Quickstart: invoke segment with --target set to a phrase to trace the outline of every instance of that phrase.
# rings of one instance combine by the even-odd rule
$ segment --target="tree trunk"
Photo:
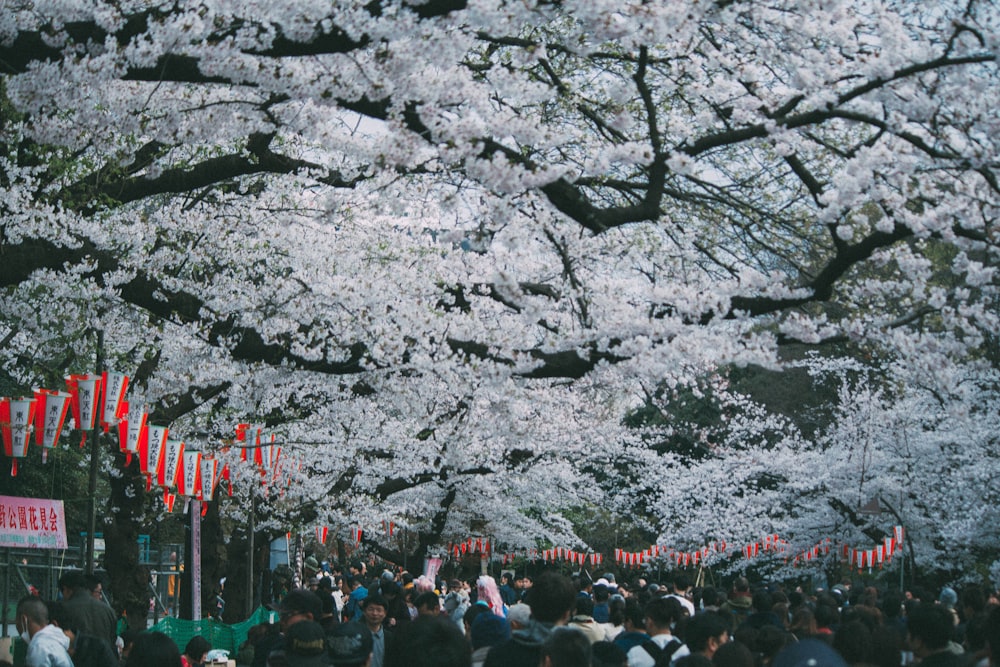
[[[151,595],[149,587],[149,569],[140,564],[138,540],[141,532],[146,525],[147,497],[145,490],[145,480],[138,467],[138,461],[134,456],[130,465],[126,467],[124,454],[116,451],[114,455],[116,468],[122,470],[121,476],[111,475],[109,505],[116,509],[112,512],[105,510],[106,522],[103,527],[106,547],[103,563],[109,578],[109,591],[116,612],[125,615],[129,627],[141,630],[146,628]]]

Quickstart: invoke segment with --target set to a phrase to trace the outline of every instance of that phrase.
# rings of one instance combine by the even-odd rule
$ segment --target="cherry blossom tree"
[[[622,417],[661,390],[694,387],[729,365],[779,366],[782,344],[845,345],[859,354],[961,360],[988,347],[997,331],[997,11],[976,0],[929,9],[902,1],[582,3],[480,1],[335,3],[302,1],[285,7],[227,3],[17,3],[0,20],[0,70],[5,98],[1,150],[3,370],[26,387],[87,366],[89,331],[101,328],[115,364],[136,369],[134,398],[180,432],[205,434],[206,445],[230,438],[235,422],[257,422],[281,436],[288,458],[303,461],[274,516],[274,524],[379,520],[391,516],[412,527],[423,550],[460,536],[472,518],[512,546],[575,537],[558,509],[588,503],[625,507],[636,489],[606,488],[613,461],[660,468],[671,460],[622,425]],[[740,509],[748,527],[776,504]],[[729,457],[709,457],[704,466],[735,465]]]

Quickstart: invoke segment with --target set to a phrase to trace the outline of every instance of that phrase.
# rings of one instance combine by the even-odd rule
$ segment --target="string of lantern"
[[[80,432],[80,448],[84,447],[88,432],[99,426],[104,433],[115,431],[127,468],[136,456],[148,491],[162,490],[164,504],[171,512],[178,497],[202,500],[202,513],[208,508],[203,503],[213,501],[219,482],[225,482],[231,497],[233,491],[229,466],[222,464],[218,458],[186,445],[182,438],[172,437],[169,426],[150,423],[148,413],[124,400],[130,377],[121,373],[106,372],[99,375],[91,374],[70,375],[65,378],[66,391],[36,388],[30,397],[0,397],[0,431],[5,455],[11,459],[11,476],[17,476],[20,463],[27,458],[32,441],[41,448],[43,464],[47,461],[49,451],[56,447],[65,429],[68,415],[72,417],[72,430]],[[235,427],[235,440],[241,452],[240,460],[255,465],[264,481],[278,485],[282,476],[283,460],[274,434],[265,434],[262,429],[242,422]],[[223,444],[221,451],[228,451],[228,446]]]

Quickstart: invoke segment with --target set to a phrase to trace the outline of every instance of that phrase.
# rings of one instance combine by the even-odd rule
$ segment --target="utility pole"
[[[85,572],[92,575],[95,570],[95,548],[97,485],[99,458],[99,441],[101,432],[100,415],[96,416],[91,433],[89,478],[88,483],[88,527],[85,560]],[[96,356],[96,374],[101,378],[104,361],[103,356],[104,334],[103,329],[97,329]]]

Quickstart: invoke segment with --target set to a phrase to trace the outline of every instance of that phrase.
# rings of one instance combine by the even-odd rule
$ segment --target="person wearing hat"
[[[310,590],[303,588],[297,588],[288,592],[278,605],[271,608],[279,613],[279,634],[266,636],[259,645],[255,646],[253,667],[267,667],[271,654],[283,651],[286,647],[286,638],[292,627],[301,622],[310,621],[318,621],[322,612],[322,604],[319,598]]]
[[[359,623],[350,622],[341,624],[335,627],[326,637],[327,647],[331,665],[335,667],[370,667],[372,652],[372,641],[371,634]]]
[[[282,650],[272,652],[268,659],[267,667],[329,667],[331,663],[327,650],[326,637],[322,627],[317,622],[310,620],[304,620],[295,623],[289,627],[285,637],[285,644]]]

